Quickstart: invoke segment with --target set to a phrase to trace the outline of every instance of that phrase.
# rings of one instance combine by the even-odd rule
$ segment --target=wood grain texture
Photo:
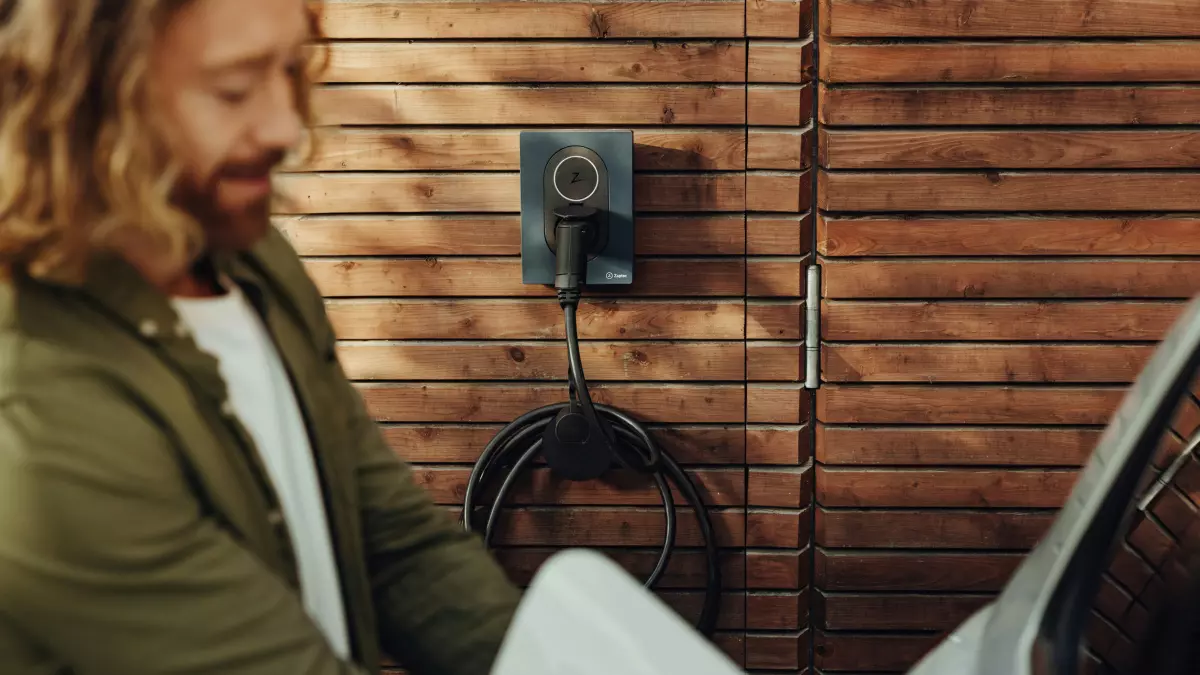
[[[626,470],[614,470],[601,479],[592,481],[570,481],[556,477],[546,468],[534,468],[522,474],[515,482],[506,504],[513,506],[541,506],[558,505],[581,506],[654,506],[663,503],[652,479]],[[746,505],[745,470],[739,467],[714,469],[689,469],[688,473],[706,505],[726,507]],[[462,504],[471,469],[466,467],[421,466],[414,468],[414,481],[425,489],[437,503],[448,505]],[[675,489],[672,496],[681,504],[686,502],[682,493]],[[783,487],[773,486],[774,492],[783,493]]]
[[[811,80],[813,64],[813,45],[811,41],[769,41],[755,40],[749,42],[746,71],[746,81],[758,83],[789,83],[800,84]]]
[[[520,212],[519,174],[494,172],[434,174],[394,173],[348,173],[327,173],[281,174],[275,181],[281,195],[275,210],[280,214],[466,212]],[[743,211],[746,206],[746,180],[736,172],[710,174],[640,174],[635,177],[635,208],[646,211]]]
[[[815,554],[815,580],[820,588],[832,591],[884,592],[889,591],[937,592],[996,592],[1002,589],[1023,559],[1020,553],[898,552],[892,551],[843,551],[818,549]]]
[[[1200,167],[1200,131],[1127,131],[1123,130],[1083,131],[1008,130],[1000,131],[963,130],[952,131],[822,130],[820,134],[820,163],[830,169],[1134,169],[1182,169]]]
[[[771,255],[796,256],[810,253],[812,246],[812,228],[813,218],[811,212],[805,215],[765,214],[753,214],[746,217],[745,228],[746,253],[753,255]]]
[[[509,296],[553,297],[554,289],[521,283],[519,258],[439,258],[431,259],[387,258],[321,259],[307,260],[306,269],[327,297]],[[616,291],[627,295],[710,296],[738,296],[743,294],[745,286],[745,263],[741,258],[727,258],[700,261],[674,258],[642,259],[635,263],[634,276],[637,284],[628,290]]]
[[[742,37],[744,33],[744,9],[742,3],[725,0],[704,1],[676,0],[598,3],[578,2],[522,2],[475,0],[454,3],[391,1],[361,2],[336,0],[322,3],[323,29],[328,37],[343,39],[458,39],[497,38],[675,38]]]
[[[811,128],[796,130],[783,130],[771,128],[749,128],[746,133],[746,169],[767,169],[799,171],[808,168],[811,163]]]
[[[671,560],[660,582],[659,589],[665,590],[684,589],[700,589],[704,587],[706,563],[703,551],[681,549]],[[495,556],[513,581],[522,586],[527,586],[538,569],[556,550],[552,548],[531,548],[503,548],[495,551]],[[658,551],[615,548],[606,548],[598,551],[611,559],[637,578],[646,578],[653,570],[658,558]],[[742,554],[732,551],[721,551],[720,562],[723,578],[730,580],[723,586],[729,590],[742,590],[743,582],[749,572]]]
[[[501,341],[471,342],[453,341],[428,343],[406,342],[353,342],[340,344],[338,354],[349,377],[358,380],[566,380],[567,346],[561,341],[508,343]],[[589,381],[737,381],[745,378],[747,356],[745,342],[646,342],[606,343],[582,342],[580,348],[583,365]]]
[[[532,507],[505,510],[499,518],[496,543],[501,546],[605,547],[624,546],[658,547],[662,543],[664,527],[661,507],[599,507],[570,508]],[[718,545],[722,547],[745,546],[746,516],[742,509],[709,509]],[[682,547],[696,547],[702,545],[698,523],[690,510],[680,508],[676,543]],[[456,518],[461,517],[459,509],[448,509]]]
[[[746,88],[739,85],[589,85],[567,86],[473,85],[344,85],[318,89],[314,94],[314,108],[318,122],[324,125],[545,125],[550,124],[563,125],[737,125],[745,122]]]
[[[849,217],[832,214],[817,214],[817,249],[824,255],[840,257],[934,256],[1107,256],[1200,255],[1200,218],[1192,216],[1080,217],[1026,216],[898,218],[893,216]]]
[[[478,458],[481,451],[503,427],[501,423],[467,424],[439,423],[383,424],[382,431],[386,440],[397,455],[413,464],[473,464]],[[646,424],[647,431],[656,442],[683,465],[746,465],[748,440],[744,427],[737,425],[673,425],[669,426]],[[777,442],[773,447],[775,453],[782,453]],[[802,460],[794,459],[792,464],[799,464]]]
[[[819,545],[832,548],[905,548],[993,550],[1027,550],[1035,545],[1053,521],[1054,513],[1044,511],[930,510],[852,510],[817,507],[815,541]]]
[[[1102,300],[1062,302],[1043,300],[1012,302],[958,301],[951,302],[903,301],[844,301],[830,300],[823,303],[821,328],[823,339],[841,341],[932,341],[955,340],[1017,341],[1038,340],[1069,341],[1153,341],[1161,339],[1183,309],[1183,302]]]
[[[745,82],[747,73],[747,51],[744,42],[639,42],[635,43],[559,42],[423,42],[333,42],[327,51],[328,64],[322,74],[322,81],[332,83],[506,83],[527,82],[550,83],[611,82],[616,83]]]
[[[817,467],[816,478],[817,483],[816,500],[820,505],[832,507],[977,508],[1060,508],[1076,481],[1077,471],[1069,469],[1054,470],[1048,469],[1015,470],[1009,469],[901,469]]]
[[[826,672],[852,671],[878,673],[891,672],[905,672],[942,639],[941,635],[909,634],[892,635],[886,634],[841,634],[819,631],[815,634],[815,666]]]
[[[746,90],[746,102],[747,108],[745,123],[749,125],[766,126],[800,127],[806,125],[812,116],[813,91],[811,85],[800,86],[786,85],[749,85]]]
[[[1126,258],[1099,262],[1076,260],[1036,260],[1017,264],[1001,261],[830,261],[825,264],[822,276],[823,296],[830,298],[888,298],[905,299],[928,298],[1166,298],[1188,299],[1200,289],[1200,260],[1143,259],[1134,261]]]
[[[534,408],[566,401],[566,386],[483,383],[438,383],[420,384],[398,383],[361,385],[360,391],[375,419],[382,422],[507,422]],[[613,384],[590,387],[594,401],[631,411],[641,422],[660,423],[741,423],[746,418],[744,385],[673,384],[669,385]]]
[[[519,130],[499,129],[418,129],[320,127],[314,130],[316,154],[306,164],[292,163],[288,168],[294,170],[333,171],[519,171]],[[746,134],[743,130],[683,128],[634,129],[634,167],[639,171],[740,170],[746,169]]]
[[[561,308],[554,299],[427,299],[331,300],[327,305],[329,316],[339,337],[346,339],[436,339],[448,337],[463,339],[565,339]],[[675,300],[671,301],[635,300],[605,301],[592,298],[582,302],[577,320],[581,339],[742,339],[747,310],[740,301]]]
[[[1061,427],[1054,428],[962,427],[945,426],[929,427],[884,426],[846,427],[817,424],[815,446],[817,459],[825,465],[882,466],[1015,466],[1076,467],[1085,464],[1100,438],[1101,429]]]
[[[894,2],[875,0],[823,0],[823,8],[827,13],[828,34],[837,37],[1111,37],[1146,36],[1160,37],[1193,36],[1200,34],[1200,13],[1192,0],[1058,0],[1050,4],[1040,0],[917,0],[910,2]]]
[[[1152,345],[1051,345],[1047,344],[983,345],[973,343],[903,344],[835,344],[827,344],[821,354],[821,374],[829,382],[869,382],[972,383],[995,382],[1030,383],[1131,383],[1154,352]]]
[[[952,630],[993,599],[992,595],[941,594],[937,595],[822,593],[818,601],[822,619],[821,628],[832,630]]]
[[[914,173],[840,172],[820,171],[818,191],[821,209],[859,212],[906,211],[1100,211],[1200,210],[1200,172],[1042,172]]]
[[[746,37],[798,38],[807,36],[811,30],[810,20],[812,9],[811,0],[745,0],[745,33]]]
[[[1124,396],[1126,388],[1113,386],[1067,387],[1021,386],[848,385],[833,384],[822,387],[816,408],[817,420],[834,424],[994,424],[1104,425]]]
[[[1060,125],[1167,125],[1200,123],[1200,87],[1188,86],[1121,86],[970,87],[889,88],[881,87],[823,87],[819,95],[819,122],[833,126],[851,126]]]
[[[1200,57],[1200,40],[1121,41],[1074,41],[1070,40],[1022,42],[851,43],[825,39],[820,46],[820,78],[827,83],[993,83],[1188,82],[1200,81],[1200,73],[1193,65]]]
[[[302,256],[426,256],[451,255],[483,256],[520,254],[520,216],[513,214],[449,214],[392,215],[381,216],[363,215],[276,216],[273,221]],[[634,218],[635,254],[698,256],[740,255],[746,252],[748,238],[743,214],[694,214],[690,215],[647,215]],[[750,240],[757,245],[775,245],[780,233],[761,230],[762,236]],[[797,220],[793,234],[798,238],[807,221]],[[792,254],[801,252],[797,241],[792,251],[783,251]],[[471,231],[471,237],[462,237],[463,230]],[[776,237],[768,242],[766,236]]]
[[[803,338],[803,326],[802,322],[803,302],[791,300],[767,300],[755,299],[746,303],[746,339],[764,339],[797,340]]]

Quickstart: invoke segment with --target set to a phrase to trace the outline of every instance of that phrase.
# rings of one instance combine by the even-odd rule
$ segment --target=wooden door
[[[316,97],[320,150],[310,163],[295,166],[278,181],[285,197],[275,220],[298,249],[325,296],[340,339],[342,359],[400,454],[415,465],[417,478],[449,510],[459,506],[471,464],[500,426],[534,407],[566,399],[562,311],[549,290],[519,283],[518,133],[525,128],[634,128],[636,149],[637,280],[628,291],[587,294],[580,317],[585,365],[595,399],[618,406],[648,424],[702,486],[723,547],[726,590],[718,643],[741,664],[754,671],[804,672],[810,660],[811,396],[803,387],[801,351],[804,273],[812,246],[811,4],[788,0],[704,0],[348,2],[330,0],[324,8],[330,63]],[[498,557],[521,583],[551,551],[567,546],[600,547],[639,575],[649,572],[663,531],[654,489],[621,476],[615,483],[560,485],[539,469],[525,482],[505,523]],[[704,575],[695,522],[686,518],[662,595],[689,618],[699,611]]]
[[[816,667],[823,672],[901,672],[997,591],[1051,521],[1116,404],[1181,305],[1200,288],[1200,96],[1200,4],[1192,0],[921,0],[914,2],[822,0],[819,54],[820,164],[817,235],[822,273],[822,387],[817,394],[815,582]]]

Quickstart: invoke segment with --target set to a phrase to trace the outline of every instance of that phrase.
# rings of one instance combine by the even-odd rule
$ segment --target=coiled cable
[[[646,588],[654,588],[666,570],[675,548],[677,517],[671,486],[675,486],[696,515],[706,557],[706,580],[703,607],[696,625],[701,634],[710,635],[715,631],[720,606],[721,582],[719,554],[712,523],[700,493],[691,479],[668,452],[660,448],[641,424],[618,409],[593,402],[588,391],[580,355],[577,322],[579,290],[559,290],[559,300],[564,312],[569,364],[569,400],[529,411],[501,429],[486,446],[473,468],[465,492],[462,519],[466,531],[477,531],[474,523],[479,511],[487,514],[482,539],[490,549],[507,498],[519,477],[544,451],[544,439],[548,426],[566,412],[579,410],[593,430],[599,430],[611,452],[607,457],[577,458],[587,462],[599,462],[603,469],[616,464],[651,476],[661,496],[665,520],[665,535],[655,567],[644,581]],[[486,488],[497,480],[501,483],[489,505],[483,502]]]

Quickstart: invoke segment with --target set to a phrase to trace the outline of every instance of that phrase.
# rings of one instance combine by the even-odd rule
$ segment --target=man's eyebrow
[[[243,70],[260,70],[269,66],[278,57],[278,52],[270,49],[259,53],[250,54],[234,58],[214,59],[214,62],[205,66],[204,70],[212,74],[217,74],[225,72]],[[303,55],[303,50],[310,42],[310,38],[306,35],[285,51],[289,54]]]
[[[268,66],[275,60],[276,56],[273,52],[265,52],[232,59],[220,60],[205,66],[204,70],[211,74],[218,74],[230,71],[243,70],[259,70]]]

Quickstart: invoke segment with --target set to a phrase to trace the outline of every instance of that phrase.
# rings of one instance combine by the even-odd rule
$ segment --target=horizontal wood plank
[[[815,553],[815,582],[819,588],[831,591],[853,591],[876,592],[885,591],[941,592],[952,591],[975,592],[993,592],[1001,590],[1024,559],[1021,553],[958,553],[936,552],[842,551],[818,549]]]
[[[823,339],[841,341],[992,340],[996,341],[1031,340],[1076,341],[1159,341],[1178,317],[1184,306],[1181,302],[1103,301],[1058,302],[1053,301],[999,302],[960,301],[956,302],[879,302],[834,300],[823,303],[821,327]]]
[[[1054,512],[984,511],[962,511],[944,510],[922,511],[834,510],[818,507],[816,515],[816,544],[834,548],[906,548],[1000,550],[1027,550],[1033,547],[1053,522]]]
[[[300,254],[306,256],[355,256],[520,255],[520,216],[515,214],[481,215],[451,213],[411,215],[276,216],[274,222]],[[742,214],[698,214],[679,216],[638,216],[634,222],[635,255],[740,255],[746,252],[747,241],[746,220]],[[470,237],[462,237],[463,230],[472,232]],[[763,240],[760,236],[752,241],[758,245]]]
[[[564,339],[563,313],[556,300],[548,299],[435,299],[332,300],[327,303],[328,314],[338,336],[344,339],[441,339],[448,336],[460,339]],[[742,339],[746,313],[741,301],[661,301],[633,300],[607,301],[588,298],[580,303],[577,320],[581,339]]]
[[[802,321],[803,303],[799,301],[779,300],[755,300],[746,301],[746,339],[766,339],[797,340],[803,338],[803,328]]]
[[[874,673],[895,672],[905,672],[942,640],[942,635],[914,634],[852,634],[818,631],[815,637],[815,664],[825,672],[857,671]]]
[[[842,427],[817,424],[815,443],[817,460],[827,465],[950,466],[960,465],[1076,467],[1085,464],[1100,438],[1101,430],[1096,428],[916,427]]]
[[[825,168],[854,170],[875,169],[1159,169],[1192,168],[1200,166],[1200,131],[1141,131],[1113,130],[1099,131],[1003,130],[907,131],[822,129],[820,136],[820,162]]]
[[[851,261],[827,260],[823,266],[822,282],[824,297],[869,299],[880,298],[912,299],[917,298],[1189,298],[1200,291],[1200,260],[1163,260],[1122,258],[1102,261],[1079,260],[989,261]]]
[[[1004,345],[954,344],[852,344],[836,343],[824,345],[821,355],[821,374],[826,381],[841,382],[901,383],[910,382],[932,383],[949,382],[978,383],[991,382],[1036,383],[1131,383],[1154,352],[1152,345],[1063,345],[1041,344]]]
[[[517,2],[501,0],[469,0],[455,3],[389,0],[372,2],[327,1],[322,6],[323,31],[327,37],[343,39],[584,38],[676,38],[743,37],[745,8],[742,2],[727,0],[642,0],[599,3],[585,2]]]
[[[1072,469],[914,469],[838,468],[818,466],[816,476],[816,499],[821,505],[835,507],[971,508],[1059,508],[1065,501],[1077,478],[1077,471]]]
[[[803,344],[798,342],[746,342],[744,378],[751,381],[799,381],[803,379],[804,365],[801,358],[803,351]]]
[[[913,2],[880,2],[876,0],[823,0],[827,18],[828,34],[835,37],[1112,37],[1143,36],[1163,37],[1200,35],[1200,13],[1193,0],[1057,0],[1050,4],[1042,0],[917,0]]]
[[[992,595],[943,594],[936,595],[823,593],[820,602],[822,613],[822,628],[829,630],[952,630],[972,614],[993,599]]]
[[[274,180],[281,195],[275,211],[282,215],[336,213],[501,212],[518,212],[520,208],[519,174],[490,172],[460,173],[339,173],[283,173]],[[635,208],[646,211],[743,211],[746,206],[746,182],[744,176],[734,172],[705,174],[638,174],[635,178]]]
[[[1200,255],[1200,218],[1192,216],[1081,217],[1013,216],[949,218],[932,216],[918,218],[876,217],[844,217],[818,213],[818,250],[824,255],[836,257],[936,256],[1041,256]]]
[[[563,85],[531,86],[509,85],[345,85],[322,88],[314,92],[314,111],[318,123],[326,125],[591,125],[739,125],[745,122],[746,88],[734,85]]]
[[[322,81],[341,83],[502,83],[528,82],[549,83],[613,83],[746,82],[747,52],[745,43],[733,42],[504,42],[422,42],[333,42],[327,50],[328,63],[322,74]]]
[[[380,422],[508,422],[537,407],[567,401],[566,386],[501,384],[467,384],[449,383],[411,384],[361,384],[360,390],[369,410]],[[745,389],[743,385],[643,385],[615,384],[589,387],[594,401],[627,411],[640,421],[654,423],[739,423],[745,420]]]
[[[321,258],[305,261],[306,269],[326,297],[501,296],[550,297],[555,294],[553,288],[521,283],[520,259],[516,258],[443,258],[420,259],[398,258],[359,258],[342,260]],[[641,295],[713,295],[738,296],[744,292],[745,270],[744,260],[736,258],[697,260],[668,258],[637,260],[634,269],[634,285],[621,293]]]
[[[805,464],[812,455],[812,436],[807,427],[802,425],[750,425],[745,432],[745,460],[747,464],[796,466]]]
[[[798,42],[792,41],[781,42],[756,40],[749,42],[748,49],[746,77],[747,81],[757,83],[803,83],[811,80],[813,64],[813,45],[811,41]]]
[[[568,357],[566,343],[523,342],[519,343],[454,341],[429,343],[399,342],[350,342],[339,345],[338,354],[350,378],[366,380],[565,380]],[[580,344],[581,360],[589,381],[651,381],[704,380],[727,381],[745,379],[746,349],[744,342],[587,342]]]
[[[682,549],[673,555],[658,585],[658,589],[699,589],[705,587],[707,563],[706,557],[702,551]],[[504,568],[513,582],[526,587],[540,567],[559,550],[551,548],[502,548],[494,551],[494,555]],[[658,550],[634,550],[618,548],[610,548],[597,551],[618,564],[636,578],[643,579],[649,576],[658,561],[659,554]],[[742,590],[747,570],[743,556],[734,551],[722,551],[720,558],[723,586],[727,590]]]
[[[1200,172],[1047,172],[897,173],[820,171],[818,190],[821,208],[833,211],[877,212],[888,211],[1134,211],[1200,210]]]
[[[477,461],[482,451],[502,428],[502,424],[381,424],[381,431],[390,447],[405,461],[416,464],[472,464]],[[747,447],[746,431],[742,426],[721,425],[659,426],[646,424],[647,431],[664,452],[668,453],[680,464],[735,465],[746,463]]]
[[[753,255],[776,255],[791,256],[804,255],[811,252],[811,244],[813,217],[811,212],[803,215],[763,214],[752,214],[747,216],[745,224],[745,235],[746,253]]]
[[[661,495],[650,477],[625,470],[611,470],[602,479],[590,481],[574,481],[558,478],[547,468],[531,468],[517,477],[505,502],[509,506],[537,506],[556,505],[579,506],[654,506],[662,503]],[[746,502],[745,471],[739,467],[714,469],[688,469],[687,473],[707,506],[744,506]],[[437,503],[447,505],[462,504],[471,472],[467,467],[416,466],[413,470],[414,481],[429,493]],[[672,486],[676,503],[685,504],[686,499],[676,486]]]
[[[811,127],[807,129],[793,130],[786,130],[774,128],[751,128],[747,130],[746,169],[766,169],[800,171],[809,167],[811,159],[810,144],[812,133]]]
[[[820,67],[822,80],[832,83],[1002,83],[1179,82],[1200,81],[1200,73],[1193,65],[1200,57],[1200,40],[1165,40],[1112,42],[1108,41],[978,42],[940,42],[854,43],[826,40],[821,43]]]
[[[807,36],[811,32],[810,17],[812,10],[811,0],[746,0],[745,4],[746,24],[745,28],[747,37],[796,38]]]
[[[297,159],[288,166],[289,170],[337,171],[519,171],[520,131],[507,129],[417,129],[319,127],[314,130],[315,154],[302,165]],[[639,171],[740,170],[746,168],[746,134],[743,130],[651,128],[634,130],[634,168]]]
[[[745,123],[749,125],[766,126],[801,127],[807,124],[812,118],[813,102],[813,90],[811,85],[800,86],[788,85],[756,85],[746,87],[747,105]]]
[[[494,544],[500,546],[609,547],[660,547],[664,536],[664,520],[661,507],[526,507],[504,510],[498,520]],[[740,547],[745,545],[746,515],[742,509],[708,509],[718,545],[722,547]],[[703,545],[698,523],[690,509],[679,507],[677,525],[677,547],[695,547]],[[456,518],[461,518],[461,508],[446,509]]]
[[[1126,388],[1107,386],[1083,387],[888,385],[850,385],[830,384],[817,390],[816,419],[830,424],[1029,424],[1104,425],[1124,396]]]
[[[831,126],[849,126],[1060,125],[1155,125],[1200,124],[1200,86],[1157,86],[956,87],[918,88],[896,87],[823,87],[818,98],[820,121]]]

